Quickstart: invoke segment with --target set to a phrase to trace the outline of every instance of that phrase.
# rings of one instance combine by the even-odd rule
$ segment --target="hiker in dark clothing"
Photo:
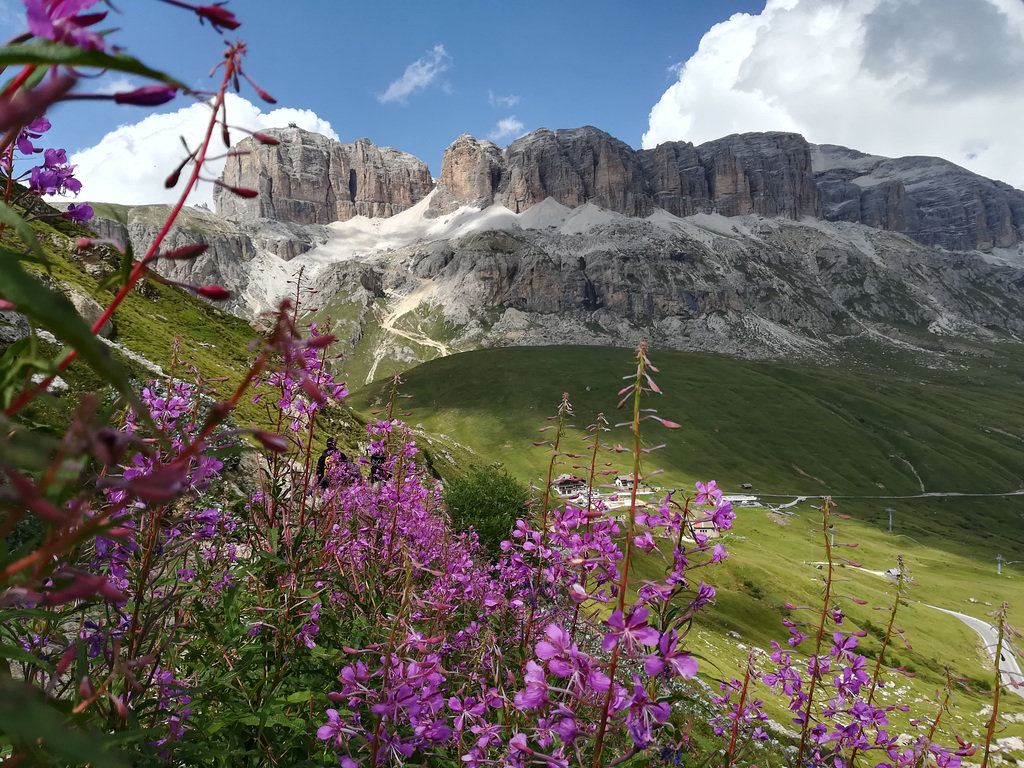
[[[320,456],[317,465],[317,477],[319,487],[326,489],[330,485],[332,478],[332,473],[336,472],[341,464],[347,463],[347,457],[340,451],[336,448],[336,438],[331,437],[327,439],[326,448]]]
[[[387,455],[383,452],[374,451],[369,458],[369,479],[372,484],[376,484],[379,482],[386,482],[391,478],[391,473],[387,470],[386,465]]]

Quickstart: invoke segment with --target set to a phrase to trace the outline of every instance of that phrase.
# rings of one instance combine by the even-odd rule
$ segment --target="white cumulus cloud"
[[[395,102],[404,103],[407,97],[415,91],[425,88],[436,80],[438,76],[450,68],[452,60],[443,45],[437,45],[424,56],[407,66],[402,76],[390,84],[384,93],[377,96],[378,100],[382,103]]]
[[[674,70],[678,78],[652,109],[642,146],[649,147],[674,139],[700,143],[739,131],[798,131],[813,143],[833,143],[885,156],[932,155],[943,157],[976,172],[1024,188],[1024,156],[1019,151],[1019,127],[1024,121],[1024,3],[1016,0],[768,0],[760,15],[738,14],[712,28],[703,38],[696,54]]]
[[[121,203],[128,205],[177,202],[182,187],[169,190],[164,188],[164,180],[184,157],[181,135],[194,149],[204,133],[211,112],[205,104],[195,103],[175,112],[150,116],[134,124],[124,125],[105,135],[97,145],[74,154],[69,161],[77,165],[76,176],[83,184],[81,198],[89,201]],[[234,94],[227,94],[228,124],[252,131],[275,127],[286,127],[289,123],[337,139],[337,135],[329,123],[309,110],[281,108],[265,113],[257,106]],[[201,182],[187,201],[192,204],[205,203],[212,205],[212,183]],[[207,161],[203,174],[205,178],[219,178],[225,164],[222,159]],[[225,151],[217,130],[210,151],[210,155],[222,155]],[[233,129],[231,139],[233,146],[249,134]],[[180,184],[185,184],[184,172]]]
[[[511,137],[519,137],[523,135],[524,131],[524,124],[513,115],[499,121],[495,127],[488,135],[488,139],[496,142]]]

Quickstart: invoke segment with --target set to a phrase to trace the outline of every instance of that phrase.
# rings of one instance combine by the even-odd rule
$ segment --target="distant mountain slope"
[[[778,133],[734,135],[698,146],[679,141],[641,152],[592,127],[560,131],[538,130],[505,148],[464,135],[450,145],[436,186],[416,158],[361,140],[349,146],[294,128],[278,130],[276,147],[248,142],[225,171],[228,183],[260,189],[255,201],[217,196],[227,220],[198,210],[186,225],[212,249],[195,262],[172,264],[175,279],[219,282],[236,291],[232,310],[251,317],[273,305],[300,270],[317,295],[316,319],[332,318],[350,344],[350,367],[360,382],[434,357],[483,346],[574,343],[630,346],[640,338],[674,349],[715,351],[734,356],[838,363],[851,360],[875,364],[887,354],[910,355],[929,365],[961,365],[948,355],[960,343],[1017,338],[1024,330],[1020,289],[1024,283],[1024,193],[934,158],[882,159],[839,147],[810,145],[799,135]],[[154,235],[146,214],[127,212],[128,234],[140,248]]]

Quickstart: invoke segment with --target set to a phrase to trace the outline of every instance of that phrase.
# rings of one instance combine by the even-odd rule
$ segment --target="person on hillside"
[[[372,451],[369,460],[369,476],[371,484],[385,483],[390,479],[391,475],[387,468],[387,456],[385,451],[377,449]]]
[[[342,464],[347,462],[347,458],[341,451],[337,449],[337,442],[335,437],[329,437],[326,442],[326,448],[320,456],[317,465],[317,480],[320,488],[325,489],[329,486],[335,474],[340,468]]]

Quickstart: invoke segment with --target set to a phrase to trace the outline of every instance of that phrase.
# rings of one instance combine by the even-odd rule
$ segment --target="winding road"
[[[998,639],[998,628],[986,622],[964,614],[927,604],[921,603],[927,607],[955,616],[981,636],[984,648],[999,670],[1001,683],[1007,690],[1011,691],[1024,698],[1024,674],[1019,667],[1015,653],[1009,645],[1005,643],[1000,659],[996,660],[995,656]]]

